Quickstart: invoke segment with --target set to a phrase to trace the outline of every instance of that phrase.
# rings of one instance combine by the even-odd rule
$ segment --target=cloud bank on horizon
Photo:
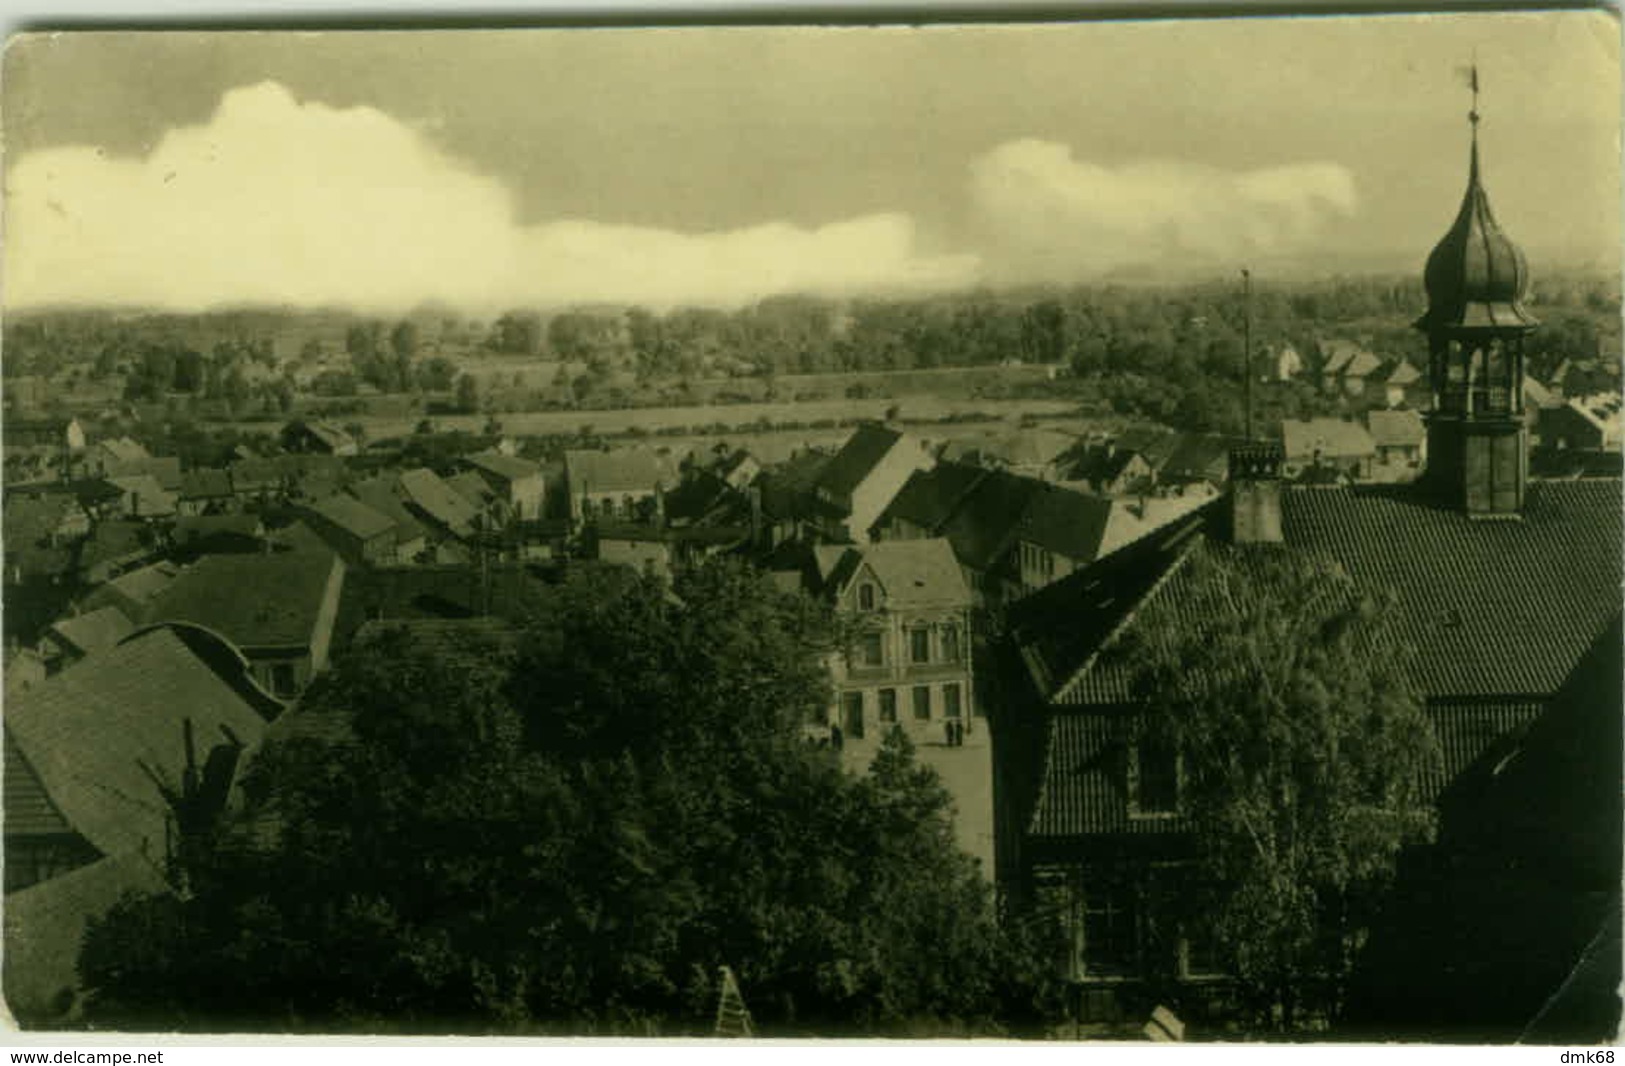
[[[969,165],[968,201],[980,247],[951,253],[925,252],[914,217],[902,210],[839,220],[811,229],[776,220],[727,232],[693,233],[575,219],[519,224],[510,189],[438,150],[426,134],[377,109],[299,102],[278,83],[267,82],[227,92],[206,124],[172,129],[143,159],[115,159],[92,147],[49,148],[22,156],[7,173],[4,303],[14,308],[96,303],[194,310],[223,304],[278,303],[399,310],[432,300],[478,309],[599,302],[736,307],[784,292],[829,295],[944,291],[1006,281],[1077,281],[1128,266],[1155,267],[1300,247],[1357,207],[1353,177],[1340,165],[1316,162],[1237,174],[1179,162],[1104,167],[1075,157],[1068,146],[1029,139],[1002,144]]]
[[[1142,161],[1110,167],[1075,158],[1070,146],[1027,138],[1002,145],[972,163],[970,185],[998,275],[1014,280],[1042,280],[1137,268],[1179,272],[1241,263],[1252,257],[1289,255],[1311,250],[1330,226],[1355,214],[1358,202],[1353,174],[1345,166],[1321,161],[1239,172],[1177,161]]]

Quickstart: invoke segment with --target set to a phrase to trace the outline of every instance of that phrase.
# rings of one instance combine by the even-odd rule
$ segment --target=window
[[[873,585],[865,583],[859,587],[858,594],[859,608],[864,611],[871,611],[875,609],[875,589]]]
[[[930,633],[928,628],[918,627],[910,631],[911,662],[918,664],[930,662]]]
[[[288,663],[276,663],[270,667],[270,686],[273,694],[281,696],[294,694],[296,687],[296,677],[293,665]]]
[[[897,694],[895,689],[885,688],[879,690],[879,719],[881,723],[891,724],[897,722]]]
[[[1125,885],[1107,883],[1085,889],[1083,943],[1084,971],[1092,975],[1121,975],[1132,971],[1135,951],[1135,934],[1134,895]]]
[[[942,630],[942,657],[945,662],[958,662],[961,656],[960,643],[960,633],[957,626],[949,625]]]
[[[863,694],[860,690],[843,694],[842,699],[842,715],[841,726],[847,738],[858,739],[864,737]]]
[[[918,720],[928,720],[931,716],[931,691],[929,686],[915,686],[912,691],[913,710],[914,718]]]
[[[1178,808],[1178,760],[1176,748],[1169,740],[1158,738],[1142,738],[1136,749],[1133,768],[1136,776],[1133,791],[1136,813],[1149,815],[1175,813]]]
[[[961,701],[961,686],[956,683],[943,686],[944,716],[948,718],[959,718],[962,712]]]
[[[883,635],[879,632],[866,632],[860,638],[860,662],[865,666],[880,666],[884,664]]]

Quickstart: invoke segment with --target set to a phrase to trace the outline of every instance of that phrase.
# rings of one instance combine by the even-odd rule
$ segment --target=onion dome
[[[1535,327],[1539,321],[1521,305],[1530,287],[1530,274],[1524,254],[1499,227],[1481,183],[1475,111],[1468,185],[1456,220],[1428,257],[1424,277],[1429,304],[1427,313],[1415,325],[1424,331],[1438,328],[1527,330]]]

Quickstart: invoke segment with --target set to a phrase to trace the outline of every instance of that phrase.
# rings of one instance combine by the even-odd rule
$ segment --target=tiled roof
[[[1368,413],[1369,433],[1376,446],[1419,446],[1424,442],[1426,433],[1423,420],[1419,412],[1408,409],[1374,410]]]
[[[133,630],[133,625],[128,617],[115,606],[106,606],[86,613],[61,619],[50,626],[50,631],[85,654],[98,652],[114,645]]]
[[[111,477],[107,480],[122,491],[130,500],[132,514],[139,516],[161,516],[174,514],[177,497],[162,486],[156,478],[149,474]]]
[[[1415,650],[1415,682],[1429,698],[1548,696],[1557,689],[1620,604],[1621,493],[1619,480],[1531,481],[1521,520],[1479,521],[1429,504],[1417,489],[1387,490],[1285,489],[1282,494],[1282,525],[1287,546],[1337,563],[1356,580],[1396,593],[1400,637]],[[1129,698],[1129,671],[1106,655],[1094,664],[1088,651],[1072,654],[1059,666],[1080,665],[1071,684],[1060,687],[1065,702],[1109,705]],[[1200,594],[1176,570],[1165,583],[1151,585],[1155,597],[1192,600]],[[1058,584],[1071,587],[1087,579],[1087,571]],[[1108,574],[1116,556],[1100,565]]]
[[[674,480],[665,462],[653,452],[641,447],[607,451],[583,450],[568,450],[565,454],[566,475],[571,493],[579,496],[582,492],[601,493],[653,494],[658,487]]]
[[[1061,488],[1046,483],[1031,496],[1019,522],[1018,539],[1075,561],[1091,562],[1097,557],[1113,506],[1112,500]]]
[[[1139,453],[1132,449],[1115,444],[1095,443],[1076,450],[1071,457],[1071,464],[1066,476],[1073,480],[1096,482],[1110,482],[1120,477],[1126,467]]]
[[[5,836],[54,836],[72,833],[73,829],[53,802],[33,769],[12,740],[10,733],[6,731],[4,738],[3,806],[0,811],[4,821]]]
[[[394,478],[387,476],[379,476],[352,483],[347,491],[373,510],[389,518],[395,525],[398,540],[404,543],[420,538],[425,534],[424,526],[409,510],[398,490]]]
[[[860,547],[822,546],[818,549],[820,568],[834,593],[840,593],[865,564],[882,587],[888,609],[960,608],[971,606],[971,594],[951,547],[944,538],[881,542]],[[830,547],[838,557],[828,557]]]
[[[939,531],[975,486],[990,473],[984,468],[951,461],[943,461],[930,470],[914,471],[877,521],[877,525],[884,526],[895,519],[935,533]]]
[[[181,621],[207,626],[242,648],[307,646],[312,640],[328,583],[335,567],[343,567],[336,555],[323,549],[272,554],[208,555],[184,571],[146,607],[142,622]]]
[[[164,856],[168,805],[159,787],[179,790],[185,765],[184,722],[191,721],[201,758],[231,735],[252,748],[263,734],[264,722],[254,709],[171,630],[158,628],[84,660],[8,701],[3,727],[64,819],[103,855],[141,854],[158,861]]]
[[[1370,433],[1357,423],[1333,418],[1316,418],[1307,420],[1282,420],[1283,451],[1289,459],[1311,459],[1318,454],[1330,457],[1368,456],[1374,454],[1375,446]]]
[[[254,514],[232,513],[230,514],[181,516],[175,520],[174,535],[177,543],[182,545],[215,536],[234,536],[253,539],[261,536],[262,528],[258,517]]]
[[[129,892],[145,895],[167,891],[162,872],[152,861],[133,856],[105,858],[4,897],[4,985],[6,1001],[14,1017],[54,1018],[78,988],[77,954],[91,919],[100,917]]]
[[[124,574],[110,580],[91,592],[82,605],[86,610],[108,605],[118,606],[133,618],[143,613],[148,603],[172,583],[180,571],[173,563],[159,562]]]
[[[825,452],[809,449],[763,472],[755,483],[761,494],[763,514],[773,518],[790,519],[809,517],[812,492],[822,471],[832,457]]]
[[[226,497],[232,494],[231,478],[226,470],[215,468],[197,468],[183,474],[179,497],[184,500]]]
[[[1098,835],[1165,835],[1188,831],[1189,823],[1183,816],[1135,817],[1130,812],[1127,790],[1127,752],[1140,716],[1132,707],[1113,707],[1057,713],[1049,719],[1042,781],[1027,831],[1034,837],[1062,838]],[[1441,760],[1424,783],[1424,792],[1431,800],[1496,745],[1525,728],[1540,715],[1543,703],[1527,701],[1429,705],[1427,715],[1440,745]]]
[[[879,424],[867,423],[858,426],[819,475],[817,486],[838,498],[849,496],[902,439],[902,434]]]
[[[493,451],[483,451],[465,457],[465,462],[506,481],[515,481],[539,476],[542,468],[537,464],[521,458],[506,455]]]
[[[1364,351],[1363,347],[1354,341],[1343,339],[1332,339],[1319,342],[1324,355],[1323,372],[1329,374],[1341,373],[1348,364],[1359,354]]]
[[[145,447],[128,437],[120,437],[100,441],[97,446],[106,452],[111,457],[118,462],[131,462],[149,458],[150,454]]]
[[[465,471],[443,478],[445,484],[465,500],[472,508],[483,509],[494,496],[487,481],[479,473],[472,471]]]
[[[1171,452],[1158,469],[1159,475],[1165,481],[1207,481],[1218,484],[1226,480],[1228,452],[1237,441],[1219,434],[1199,433],[1181,433],[1177,437]]]
[[[477,511],[461,496],[449,487],[442,479],[426,468],[417,468],[402,473],[399,478],[400,487],[412,502],[436,522],[460,537],[469,535],[473,532]]]
[[[941,535],[948,539],[961,563],[973,569],[985,571],[991,569],[1015,543],[1021,516],[1034,496],[1044,488],[1042,482],[1001,471],[991,471],[976,483],[952,516],[940,529]]]
[[[334,494],[323,499],[310,506],[310,511],[343,532],[363,542],[372,540],[389,533],[395,524],[388,518],[351,496],[343,494]]]
[[[152,533],[144,523],[134,519],[108,519],[96,523],[89,536],[81,545],[79,560],[81,571],[87,571],[104,563],[121,564],[139,560],[146,554],[156,555]]]

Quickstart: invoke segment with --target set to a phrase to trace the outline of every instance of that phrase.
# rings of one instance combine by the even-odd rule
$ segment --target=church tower
[[[1427,481],[1438,500],[1475,518],[1516,517],[1522,508],[1527,476],[1528,438],[1523,401],[1524,339],[1539,323],[1522,305],[1531,281],[1525,256],[1497,224],[1481,181],[1478,140],[1477,73],[1473,74],[1474,107],[1469,116],[1472,134],[1468,184],[1457,218],[1428,258],[1424,277],[1429,309],[1414,325],[1428,337],[1431,409],[1427,417]]]

